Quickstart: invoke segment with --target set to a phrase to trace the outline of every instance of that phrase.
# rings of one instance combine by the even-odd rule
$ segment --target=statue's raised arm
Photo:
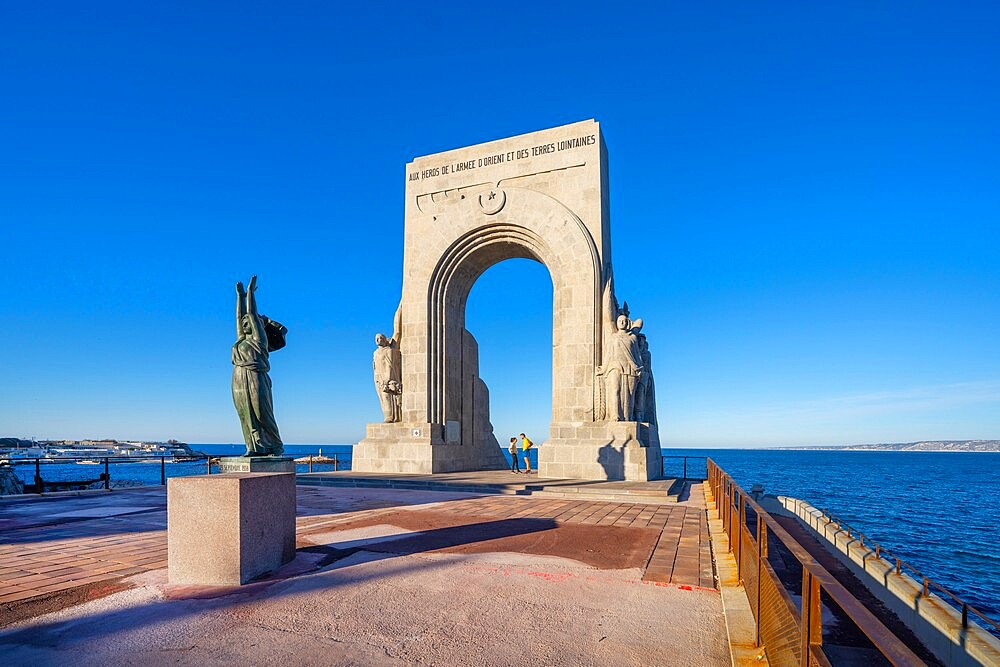
[[[246,313],[246,293],[243,283],[240,281],[236,283],[236,293],[237,297],[236,308],[236,327],[237,339],[240,339],[243,335],[243,319]]]
[[[614,278],[609,268],[609,276],[605,284],[603,295],[603,302],[604,328],[613,332],[616,328],[616,322],[619,311],[617,300],[614,291]]]
[[[398,348],[402,333],[402,303],[400,303],[394,315],[392,341],[396,346]]]
[[[267,340],[263,322],[258,312],[255,295],[257,284],[257,276],[253,275],[248,285],[246,296],[246,308],[251,330],[251,337],[258,343],[262,345],[264,350],[267,350]]]

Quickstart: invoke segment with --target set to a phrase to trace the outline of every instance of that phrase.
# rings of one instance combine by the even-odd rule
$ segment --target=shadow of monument
[[[601,447],[598,452],[598,462],[604,469],[608,481],[613,481],[624,480],[624,453],[609,444]]]
[[[143,510],[109,517],[58,517],[43,521],[0,520],[0,545],[37,544],[54,541],[103,538],[161,531],[165,530],[166,520],[166,512],[164,507]]]
[[[558,524],[551,519],[513,518],[430,530],[408,535],[396,540],[346,549],[319,546],[298,548],[295,559],[280,570],[245,586],[224,588],[186,587],[187,594],[159,598],[123,608],[40,623],[30,622],[12,630],[0,630],[0,655],[11,658],[11,664],[29,664],[23,653],[58,648],[72,650],[72,645],[131,632],[186,617],[268,599],[274,600],[320,590],[331,590],[352,583],[445,567],[453,561],[443,560],[404,564],[375,574],[367,572],[353,579],[342,574],[351,568],[373,562],[554,529]],[[340,581],[332,580],[323,574],[341,574]]]
[[[166,492],[163,486],[154,490],[138,492],[129,491],[127,495],[102,495],[75,497],[46,497],[19,499],[16,505],[0,506],[0,545],[35,544],[65,540],[112,537],[166,531]],[[309,486],[297,486],[297,518],[321,516],[356,511],[447,502],[482,495],[465,492],[424,491],[418,494],[408,490],[405,498],[398,497],[399,490],[364,488],[365,493],[375,496],[363,501],[350,500],[345,502]],[[120,507],[122,511],[104,516],[88,513],[94,508]]]
[[[376,539],[366,543],[346,548],[340,548],[330,545],[320,545],[312,547],[304,547],[298,550],[326,554],[319,566],[324,567],[361,551],[379,554],[382,558],[411,555],[424,552],[441,551],[457,547],[507,538],[554,529],[558,524],[552,519],[517,518],[498,520],[440,528],[419,532],[403,534],[386,539]]]
[[[678,495],[677,502],[684,502],[690,500],[691,487],[692,483],[689,481],[681,481],[682,489]]]

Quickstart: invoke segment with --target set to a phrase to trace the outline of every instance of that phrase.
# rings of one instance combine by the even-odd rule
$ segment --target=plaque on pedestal
[[[296,473],[294,458],[285,456],[261,456],[253,457],[241,456],[239,457],[220,457],[219,462],[219,473],[254,473],[258,472],[271,473],[281,472]]]

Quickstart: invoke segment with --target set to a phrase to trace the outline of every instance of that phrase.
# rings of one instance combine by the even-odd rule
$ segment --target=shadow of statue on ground
[[[539,533],[559,527],[554,519],[510,518],[432,529],[406,535],[394,541],[342,549],[323,545],[299,547],[296,552],[296,559],[276,571],[243,586],[168,586],[166,594],[138,600],[121,608],[103,609],[99,606],[78,617],[48,617],[8,629],[0,629],[0,654],[7,658],[9,651],[33,651],[37,646],[53,647],[67,644],[67,631],[77,645],[208,612],[221,607],[235,607],[265,598],[273,600],[314,590],[332,590],[358,580],[350,573],[355,565],[425,553],[442,551],[494,540]],[[406,576],[407,572],[433,570],[447,566],[452,560],[443,559],[436,561],[406,561],[375,576]],[[29,664],[15,656],[11,664]],[[371,581],[373,574],[361,574],[362,580]]]
[[[610,444],[601,447],[598,452],[598,463],[602,466],[609,481],[624,480],[624,453]]]

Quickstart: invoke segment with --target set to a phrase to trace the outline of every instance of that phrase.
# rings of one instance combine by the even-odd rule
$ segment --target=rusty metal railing
[[[900,640],[873,614],[808,553],[767,511],[763,509],[713,461],[708,459],[708,483],[715,502],[717,514],[729,539],[730,550],[736,560],[738,576],[745,589],[755,621],[757,646],[763,647],[771,664],[825,667],[831,664],[823,649],[823,632],[820,595],[825,595],[836,604],[891,664],[898,666],[925,665],[923,661]],[[768,560],[768,542],[771,536],[780,541],[802,566],[801,605],[796,604]],[[752,531],[747,521],[748,508],[756,517]]]
[[[166,470],[166,459],[177,460],[173,455],[144,455],[128,456],[124,455],[106,456],[82,457],[34,457],[19,459],[7,459],[10,466],[27,465],[33,465],[35,470],[32,484],[24,484],[33,489],[33,493],[42,494],[46,487],[58,489],[91,485],[100,483],[106,491],[111,489],[111,463],[134,463],[142,461],[160,461],[160,484],[165,486],[167,477]],[[96,460],[103,470],[96,479],[43,479],[42,471],[48,464],[68,464]],[[183,460],[191,462],[198,461],[201,457],[190,457]]]
[[[166,462],[170,460],[192,463],[204,462],[206,474],[214,474],[218,472],[219,457],[215,455],[178,458],[172,455],[137,455],[133,456],[119,455],[115,456],[105,455],[89,457],[35,457],[15,459],[4,459],[12,466],[34,466],[34,473],[32,483],[24,482],[26,488],[31,488],[30,493],[43,494],[47,488],[59,490],[98,485],[109,491],[112,487],[112,471],[111,464],[118,464],[159,461],[159,483],[165,486],[168,477]],[[82,461],[96,461],[103,470],[96,478],[72,479],[43,479],[43,472],[48,465],[80,463]],[[308,472],[314,472],[314,466],[332,466],[334,471],[350,469],[352,457],[335,454],[331,457],[320,457],[310,454],[308,462],[296,463],[296,465],[308,466]],[[128,476],[118,470],[116,479],[121,478],[127,480]]]
[[[900,575],[907,569],[922,586],[922,597],[929,597],[931,588],[935,590],[942,598],[961,613],[962,628],[969,628],[969,613],[979,618],[984,629],[991,630],[1000,637],[1000,623],[978,610],[944,587],[926,576],[914,566],[894,554],[858,530],[826,510],[819,510],[824,518],[829,522],[836,525],[838,530],[843,530],[848,538],[857,538],[859,546],[874,549],[874,558],[884,560],[894,566],[896,575]]]

